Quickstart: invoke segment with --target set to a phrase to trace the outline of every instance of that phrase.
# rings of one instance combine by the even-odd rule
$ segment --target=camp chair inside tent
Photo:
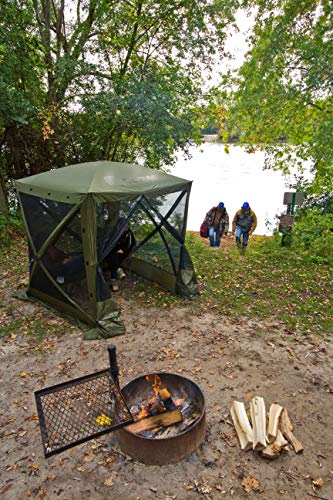
[[[102,270],[103,263],[121,237],[125,225],[129,223],[136,243],[124,266],[147,279],[157,282],[166,289],[191,299],[198,295],[198,287],[192,263],[185,246],[186,222],[191,182],[168,174],[136,165],[101,161],[70,166],[29,177],[16,182],[27,233],[30,260],[28,296],[54,308],[63,313],[74,317],[90,327],[85,338],[107,337],[123,333],[124,327],[107,283],[108,275]]]

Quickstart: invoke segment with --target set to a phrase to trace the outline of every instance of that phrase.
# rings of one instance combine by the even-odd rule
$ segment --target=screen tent
[[[85,326],[85,338],[106,338],[123,333],[125,329],[109,287],[105,260],[120,239],[128,222],[136,243],[123,265],[146,279],[156,282],[173,293],[192,299],[199,295],[197,282],[191,259],[185,247],[186,224],[191,182],[162,172],[137,165],[104,161],[67,166],[15,181],[25,223],[29,252],[29,282],[27,293],[29,297],[76,319]]]

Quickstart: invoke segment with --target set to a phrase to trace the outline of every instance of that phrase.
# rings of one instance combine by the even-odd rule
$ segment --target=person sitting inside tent
[[[130,228],[129,224],[124,218],[120,218],[118,222],[117,227],[117,232],[120,231],[121,235],[109,254],[106,256],[105,260],[107,263],[110,272],[111,278],[111,286],[113,291],[117,291],[119,290],[117,279],[122,279],[126,277],[125,273],[121,266],[124,261],[132,252],[136,244],[136,241],[133,233]]]
[[[50,244],[46,250],[42,260],[44,264],[51,274],[55,276],[56,280],[59,284],[64,284],[81,279],[85,277],[85,263],[83,254],[72,255],[68,254],[57,248],[54,244]]]

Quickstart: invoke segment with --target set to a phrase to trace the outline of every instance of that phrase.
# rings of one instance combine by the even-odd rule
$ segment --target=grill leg
[[[116,348],[117,347],[113,345],[109,345],[108,348],[109,358],[111,373],[116,383],[118,384],[118,380],[119,370],[117,363]]]

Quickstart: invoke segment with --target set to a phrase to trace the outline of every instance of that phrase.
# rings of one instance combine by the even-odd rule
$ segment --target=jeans
[[[210,242],[210,246],[213,247],[219,247],[220,245],[220,234],[219,229],[217,229],[212,226],[213,227],[210,227],[208,235],[209,235]],[[214,236],[215,234],[215,238],[214,240]]]
[[[237,246],[240,248],[243,248],[247,246],[249,237],[249,231],[246,231],[239,226],[236,226],[236,229],[235,234]]]

